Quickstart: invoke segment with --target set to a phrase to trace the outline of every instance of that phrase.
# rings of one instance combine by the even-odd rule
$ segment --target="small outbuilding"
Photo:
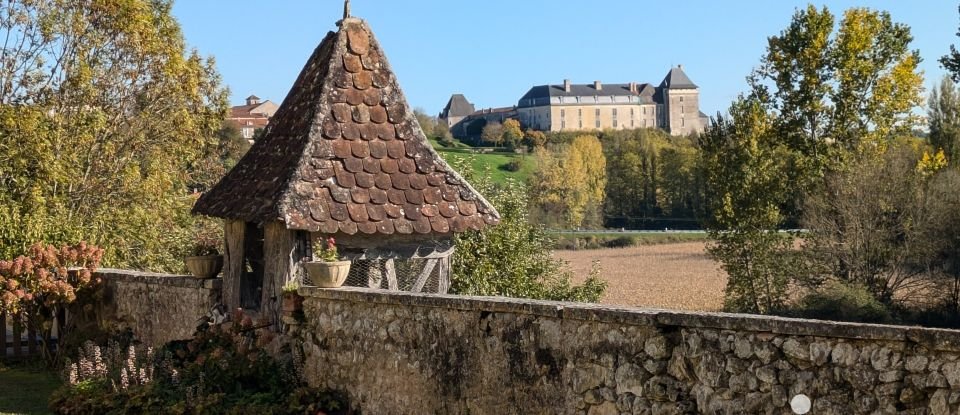
[[[380,46],[365,21],[345,15],[336,32],[330,32],[315,50],[263,135],[235,167],[196,203],[192,213],[225,219],[225,265],[223,275],[223,303],[232,309],[242,308],[278,321],[283,286],[290,281],[304,279],[303,261],[312,257],[311,244],[319,238],[335,237],[341,253],[354,262],[347,285],[398,290],[446,293],[449,287],[453,234],[499,224],[498,212],[434,151],[417,121]]]

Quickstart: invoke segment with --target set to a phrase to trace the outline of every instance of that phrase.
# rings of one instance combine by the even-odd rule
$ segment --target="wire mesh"
[[[405,291],[434,293],[439,292],[440,268],[436,265],[439,260],[433,259],[362,259],[353,261],[350,272],[345,285],[355,287]]]

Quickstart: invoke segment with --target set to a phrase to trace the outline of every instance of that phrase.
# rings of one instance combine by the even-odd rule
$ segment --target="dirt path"
[[[577,251],[555,251],[556,256],[569,262],[581,280],[587,275],[594,260],[600,260],[602,277],[609,283],[602,304],[700,311],[717,311],[722,308],[723,293],[727,278],[717,263],[706,256],[704,242],[694,242],[662,245],[643,246],[620,249],[612,249]]]

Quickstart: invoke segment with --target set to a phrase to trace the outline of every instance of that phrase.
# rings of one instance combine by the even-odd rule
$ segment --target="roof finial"
[[[350,17],[350,0],[345,0],[344,9],[344,14],[343,18],[346,19]]]

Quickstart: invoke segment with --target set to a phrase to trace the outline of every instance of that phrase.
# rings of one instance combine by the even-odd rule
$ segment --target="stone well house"
[[[194,213],[225,219],[225,264],[222,302],[231,309],[240,308],[275,319],[279,314],[281,291],[286,282],[303,279],[302,261],[312,257],[311,241],[334,235],[341,251],[354,262],[349,281],[373,288],[424,290],[444,293],[448,290],[453,233],[481,229],[499,223],[498,212],[433,150],[407,102],[381,48],[364,21],[348,17],[339,23],[339,31],[328,33],[312,55],[264,133],[237,165],[195,204]],[[418,261],[419,272],[403,281],[395,261]]]

